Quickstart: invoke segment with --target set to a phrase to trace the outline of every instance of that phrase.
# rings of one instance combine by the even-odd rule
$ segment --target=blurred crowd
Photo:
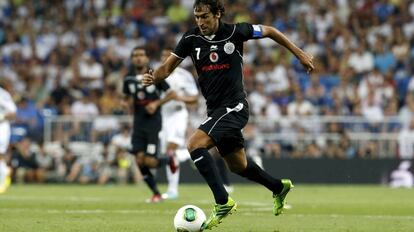
[[[223,20],[227,22],[247,22],[274,26],[307,52],[314,54],[317,70],[309,76],[297,60],[285,49],[280,49],[274,42],[267,40],[249,41],[245,47],[244,79],[251,106],[251,115],[262,120],[251,123],[246,130],[250,143],[259,146],[259,153],[279,157],[335,157],[339,158],[374,157],[382,143],[369,141],[358,147],[352,146],[348,132],[397,133],[408,147],[414,144],[414,67],[414,2],[403,0],[289,0],[226,0],[226,12]],[[100,141],[102,145],[110,143],[113,136],[123,128],[117,121],[104,115],[126,115],[130,113],[120,107],[122,78],[130,66],[129,57],[133,47],[143,45],[147,47],[153,64],[159,62],[160,49],[166,45],[175,44],[184,32],[195,25],[192,15],[192,0],[0,0],[0,82],[12,95],[18,105],[17,119],[13,124],[12,141],[15,145],[14,151],[24,147],[27,139],[42,147],[44,135],[45,118],[60,116],[89,120],[98,119],[89,124],[71,123],[53,127],[53,138],[64,144],[74,141]],[[315,140],[305,141],[301,144],[285,142],[261,142],[253,141],[258,131],[270,133],[281,133],[287,130],[298,135],[305,133],[336,133],[339,138],[322,142]],[[286,123],[285,117],[292,119],[303,116],[359,116],[367,122],[359,126],[346,126],[340,123],[329,123],[316,129],[300,123]],[[401,151],[396,144],[389,144],[392,158]],[[185,60],[182,65],[194,73],[190,60]],[[200,117],[200,109],[192,107],[193,117]],[[382,120],[397,117],[396,122],[384,124]],[[83,132],[93,130],[86,138]],[[412,148],[406,154],[413,156]]]

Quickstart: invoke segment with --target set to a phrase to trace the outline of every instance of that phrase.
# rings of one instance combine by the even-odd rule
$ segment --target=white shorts
[[[177,144],[179,148],[185,148],[186,134],[187,127],[188,121],[188,113],[185,111],[181,111],[170,115],[163,115],[163,124],[161,134],[162,147],[164,148],[166,147],[168,143],[173,143]]]
[[[7,122],[0,122],[0,155],[3,154],[5,154],[8,148],[9,143],[10,139],[10,124]]]

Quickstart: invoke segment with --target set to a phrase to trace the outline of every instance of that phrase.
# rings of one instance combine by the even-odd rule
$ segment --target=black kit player
[[[131,53],[131,61],[133,67],[125,77],[123,84],[123,93],[125,94],[124,105],[133,105],[134,116],[132,137],[131,141],[132,145],[132,149],[131,153],[136,156],[136,162],[144,178],[144,180],[151,190],[154,195],[146,201],[150,203],[155,203],[162,200],[160,193],[157,186],[156,181],[150,169],[162,167],[166,165],[170,166],[172,173],[176,172],[177,164],[174,156],[159,158],[157,156],[159,144],[159,135],[162,125],[160,106],[176,97],[175,92],[169,89],[169,86],[164,80],[152,86],[143,86],[142,82],[143,74],[152,71],[148,68],[149,60],[146,51],[144,47],[135,47]],[[166,92],[165,97],[161,98],[162,92]]]
[[[213,193],[216,203],[210,216],[201,229],[210,229],[220,223],[222,219],[236,210],[237,203],[228,194],[223,186],[222,181],[212,158],[207,150],[215,145],[232,172],[263,185],[273,193],[274,202],[273,213],[277,215],[281,214],[285,203],[286,195],[293,186],[291,181],[287,179],[275,179],[246,157],[243,136],[241,131],[248,121],[249,109],[243,84],[243,43],[248,40],[253,39],[270,38],[287,49],[297,57],[308,73],[314,69],[313,57],[303,51],[295,45],[284,35],[273,27],[261,25],[253,25],[248,23],[228,24],[221,21],[225,10],[223,4],[218,0],[196,0],[193,7],[195,19],[197,26],[184,34],[174,51],[164,63],[153,73],[144,74],[143,85],[148,86],[161,82],[176,68],[185,57],[190,56],[196,68],[198,75],[198,81],[203,95],[206,99],[207,109],[207,118],[192,135],[188,142],[188,149],[195,164],[201,174],[205,179]]]

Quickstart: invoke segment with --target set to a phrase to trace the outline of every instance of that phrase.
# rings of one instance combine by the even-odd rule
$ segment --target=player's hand
[[[146,87],[147,86],[153,85],[155,83],[155,79],[153,75],[153,71],[151,68],[148,72],[148,73],[143,74],[142,85]]]
[[[151,114],[151,115],[155,113],[159,106],[159,102],[158,101],[155,101],[151,102],[145,106],[145,108],[147,112],[147,113]]]
[[[301,63],[305,68],[308,74],[315,69],[313,62],[313,57],[312,55],[305,52],[302,52],[298,57]]]

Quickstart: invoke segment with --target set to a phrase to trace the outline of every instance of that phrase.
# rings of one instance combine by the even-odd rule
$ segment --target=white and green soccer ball
[[[177,212],[174,219],[174,226],[177,232],[198,232],[202,231],[201,226],[202,228],[202,224],[206,221],[206,216],[204,212],[198,207],[194,205],[186,205],[182,207],[177,211]]]

